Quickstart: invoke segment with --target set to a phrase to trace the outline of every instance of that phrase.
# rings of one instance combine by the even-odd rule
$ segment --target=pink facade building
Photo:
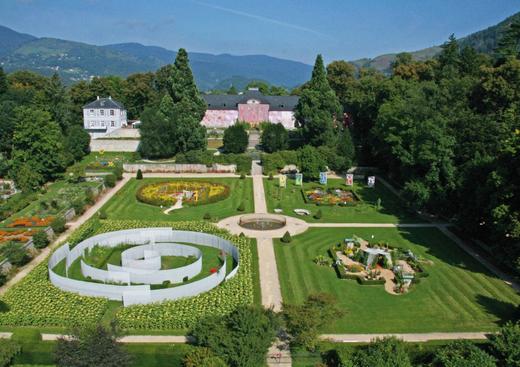
[[[251,89],[244,93],[237,95],[202,95],[207,105],[207,110],[201,124],[209,128],[225,128],[234,124],[238,121],[245,122],[255,125],[265,121],[273,123],[280,123],[287,129],[295,129],[294,109],[298,102],[298,96],[266,96],[256,89]]]

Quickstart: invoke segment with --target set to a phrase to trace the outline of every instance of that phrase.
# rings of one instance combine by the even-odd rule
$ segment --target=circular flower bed
[[[175,204],[180,196],[183,200],[183,204],[194,205],[198,205],[216,202],[224,199],[229,196],[229,187],[223,184],[199,181],[171,181],[147,184],[140,187],[136,194],[137,199],[144,203],[159,206],[170,206]]]

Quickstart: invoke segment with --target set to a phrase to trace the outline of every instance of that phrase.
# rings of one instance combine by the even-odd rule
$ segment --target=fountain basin
[[[260,231],[270,231],[280,229],[286,226],[287,222],[285,217],[280,215],[262,214],[247,214],[239,217],[239,226],[246,229]]]

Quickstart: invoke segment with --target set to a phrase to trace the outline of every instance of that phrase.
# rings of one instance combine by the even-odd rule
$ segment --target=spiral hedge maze
[[[223,265],[214,272],[205,271],[197,276],[197,280],[185,285],[183,278],[181,283],[172,283],[166,287],[156,284],[145,284],[151,292],[166,293],[184,287],[194,288],[193,284],[200,280],[217,278],[225,274],[223,281],[213,288],[205,290],[197,295],[174,299],[168,299],[148,304],[136,304],[129,307],[118,307],[112,316],[122,328],[136,330],[161,330],[184,329],[192,326],[202,317],[223,315],[233,311],[238,305],[251,305],[254,300],[251,242],[246,238],[234,236],[206,222],[173,222],[117,221],[89,221],[77,230],[69,239],[69,250],[74,251],[81,243],[104,233],[133,229],[143,232],[143,227],[158,228],[166,232],[188,232],[198,235],[216,237],[215,241],[227,241],[237,249],[237,262],[231,250],[227,250],[227,263],[232,259],[233,264]],[[67,327],[83,323],[94,323],[100,321],[109,308],[109,300],[107,296],[94,297],[63,290],[52,284],[48,274],[48,265],[42,263],[25,278],[0,298],[5,307],[0,316],[0,326],[10,326]],[[191,252],[196,253],[195,249],[204,247],[193,243],[193,239],[181,242],[178,236],[172,243],[194,247]],[[88,282],[96,288],[100,286],[128,286],[119,284],[104,284],[100,281],[91,278]],[[136,248],[142,245],[152,245],[143,241],[136,241],[129,248]],[[63,259],[58,266],[64,266]],[[196,256],[190,264],[195,264]],[[156,241],[154,245],[159,245],[160,241]],[[62,273],[54,267],[55,272]],[[222,249],[216,248],[217,253]]]

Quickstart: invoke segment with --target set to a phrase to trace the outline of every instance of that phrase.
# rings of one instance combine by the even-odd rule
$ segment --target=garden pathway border
[[[79,227],[97,213],[99,209],[109,201],[120,189],[126,185],[130,178],[129,177],[125,177],[118,182],[113,188],[107,189],[100,199],[83,213],[75,222],[68,223],[68,229],[58,237],[48,246],[44,249],[30,262],[21,268],[18,273],[13,276],[4,286],[0,287],[0,295],[2,295],[9,289],[24,278],[27,275],[38,265],[47,259],[47,258],[56,247],[66,240],[68,236],[72,234]]]

